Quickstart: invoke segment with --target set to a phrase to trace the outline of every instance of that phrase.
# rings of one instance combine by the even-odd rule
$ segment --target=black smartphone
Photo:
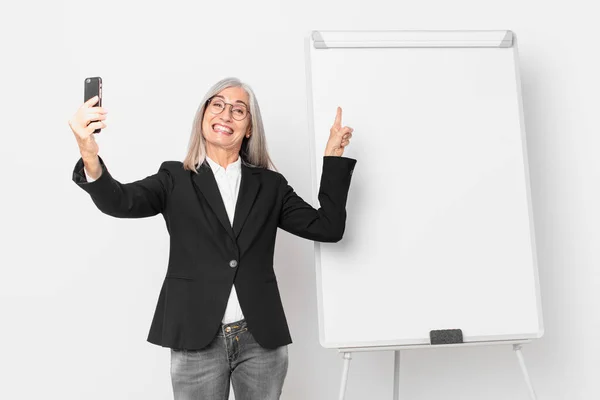
[[[87,77],[84,82],[84,102],[88,100],[97,95],[99,98],[98,102],[94,106],[94,107],[98,106],[102,106],[102,81],[101,77]],[[101,129],[97,129],[92,133],[100,133]],[[90,121],[90,123],[96,122],[98,121]]]

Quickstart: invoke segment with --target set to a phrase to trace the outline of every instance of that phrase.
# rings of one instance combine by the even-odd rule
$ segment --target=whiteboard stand
[[[353,352],[380,351],[394,351],[394,367],[393,390],[393,400],[400,400],[400,369],[401,351],[422,348],[460,347],[479,345],[507,345],[512,344],[512,348],[516,355],[528,389],[530,400],[538,400],[530,378],[526,366],[522,352],[522,344],[531,342],[528,340],[524,341],[500,341],[496,343],[491,342],[454,344],[444,345],[426,345],[404,346],[376,347],[350,348],[342,348],[337,350],[342,354],[344,361],[339,397],[339,400],[344,400],[347,386],[349,367]]]
[[[519,361],[521,368],[523,374],[528,388],[530,397],[532,400],[536,400],[537,398],[525,364],[524,358],[521,350],[522,344],[514,344],[513,349],[515,352]]]

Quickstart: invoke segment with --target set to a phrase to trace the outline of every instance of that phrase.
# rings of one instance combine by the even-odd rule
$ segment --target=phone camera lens
[[[91,82],[91,79],[88,78],[87,80],[86,78],[86,82],[89,83]]]

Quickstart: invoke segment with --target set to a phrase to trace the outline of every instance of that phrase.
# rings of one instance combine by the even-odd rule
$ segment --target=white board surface
[[[318,186],[322,169],[322,157],[337,106],[343,107],[343,124],[355,129],[345,156],[357,159],[348,199],[346,231],[340,243],[315,243],[320,340],[323,347],[338,348],[428,344],[430,330],[461,329],[466,343],[538,338],[543,334],[543,329],[521,97],[516,37],[511,31],[423,31],[343,32],[319,31],[305,38],[314,205],[318,206]]]

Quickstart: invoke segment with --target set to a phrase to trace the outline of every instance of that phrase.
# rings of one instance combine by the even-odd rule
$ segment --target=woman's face
[[[208,146],[215,146],[230,150],[237,150],[239,153],[243,139],[249,132],[251,125],[251,115],[246,115],[245,119],[239,121],[234,118],[232,107],[227,104],[221,113],[215,115],[211,110],[210,102],[206,108],[203,119],[202,126],[203,134],[208,143]],[[245,106],[247,111],[249,111],[249,100],[248,95],[245,90],[239,87],[230,87],[223,90],[213,97],[213,99],[221,99],[226,103]]]

